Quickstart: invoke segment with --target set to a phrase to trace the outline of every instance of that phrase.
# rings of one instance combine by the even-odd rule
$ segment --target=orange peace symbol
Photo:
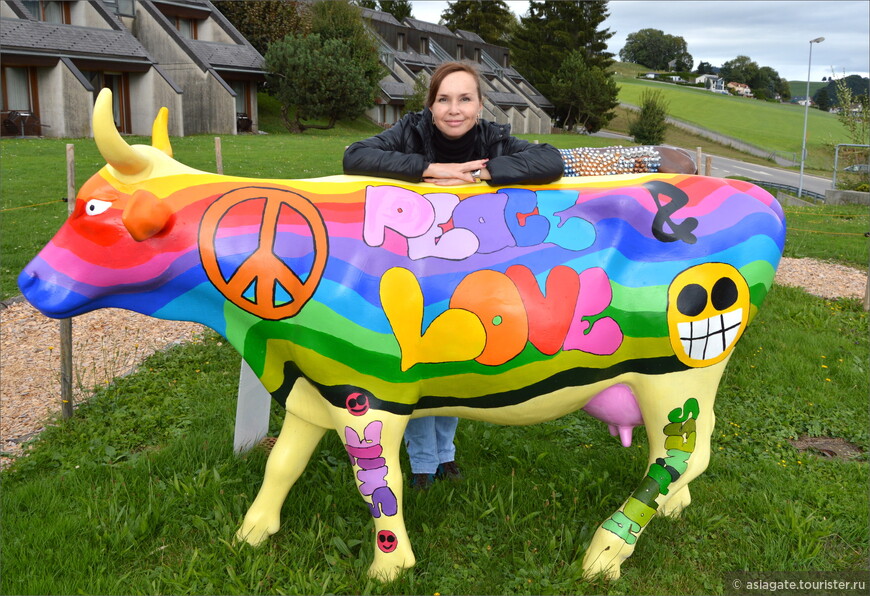
[[[200,229],[200,254],[207,277],[225,297],[243,310],[267,320],[278,320],[294,316],[312,296],[318,285],[324,271],[328,254],[328,239],[325,224],[319,211],[307,198],[286,189],[262,187],[247,187],[227,192],[213,203],[204,214]],[[264,201],[257,248],[226,280],[220,269],[215,244],[219,225],[230,209],[250,200]],[[311,231],[314,251],[314,259],[310,273],[304,282],[274,252],[279,217],[282,206],[287,206],[302,216]],[[293,299],[288,303],[278,304],[275,293],[279,284]],[[255,291],[253,301],[243,295],[252,285]]]

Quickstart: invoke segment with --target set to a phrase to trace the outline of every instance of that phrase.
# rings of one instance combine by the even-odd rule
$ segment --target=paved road
[[[773,182],[798,187],[800,178],[799,171],[784,170],[778,168],[758,165],[713,155],[712,160],[712,170],[710,174],[715,177],[742,176],[752,179]],[[803,189],[824,195],[825,191],[831,188],[831,179],[814,176],[809,176],[805,174],[803,178]]]
[[[713,155],[711,175],[717,177],[742,176],[756,180],[774,182],[791,186],[798,188],[800,175],[798,171],[786,170],[775,167],[763,166]],[[825,191],[832,188],[832,180],[815,176],[809,176],[805,174],[803,180],[803,189],[824,195]],[[631,137],[622,134],[600,131],[593,136],[597,136],[632,141]],[[687,148],[694,160],[695,151]],[[701,173],[705,167],[706,155],[705,155]]]

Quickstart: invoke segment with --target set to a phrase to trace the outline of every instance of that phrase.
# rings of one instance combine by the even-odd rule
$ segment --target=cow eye
[[[97,215],[102,213],[106,211],[112,204],[111,202],[97,199],[90,199],[86,205],[85,210],[88,215]]]

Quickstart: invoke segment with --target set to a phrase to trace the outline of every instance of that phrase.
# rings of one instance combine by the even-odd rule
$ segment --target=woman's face
[[[450,139],[456,139],[467,133],[477,123],[477,119],[482,107],[475,79],[470,73],[459,71],[448,75],[443,79],[436,95],[434,103],[430,108],[433,114],[435,126],[439,129],[444,136]]]

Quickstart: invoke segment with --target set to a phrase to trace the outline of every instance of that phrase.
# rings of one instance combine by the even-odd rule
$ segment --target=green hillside
[[[620,88],[619,101],[639,106],[644,90],[659,90],[668,102],[670,116],[752,144],[762,148],[787,154],[800,154],[804,116],[804,108],[794,104],[782,104],[711,93],[702,89],[659,83],[653,81],[617,76],[616,80]],[[849,142],[845,129],[833,114],[809,109],[807,133],[808,161],[813,167],[831,168],[828,147],[832,144]]]
[[[806,81],[788,81],[790,92],[793,97],[802,97],[806,95]],[[810,95],[811,97],[820,89],[828,85],[828,81],[822,82],[810,81]]]

